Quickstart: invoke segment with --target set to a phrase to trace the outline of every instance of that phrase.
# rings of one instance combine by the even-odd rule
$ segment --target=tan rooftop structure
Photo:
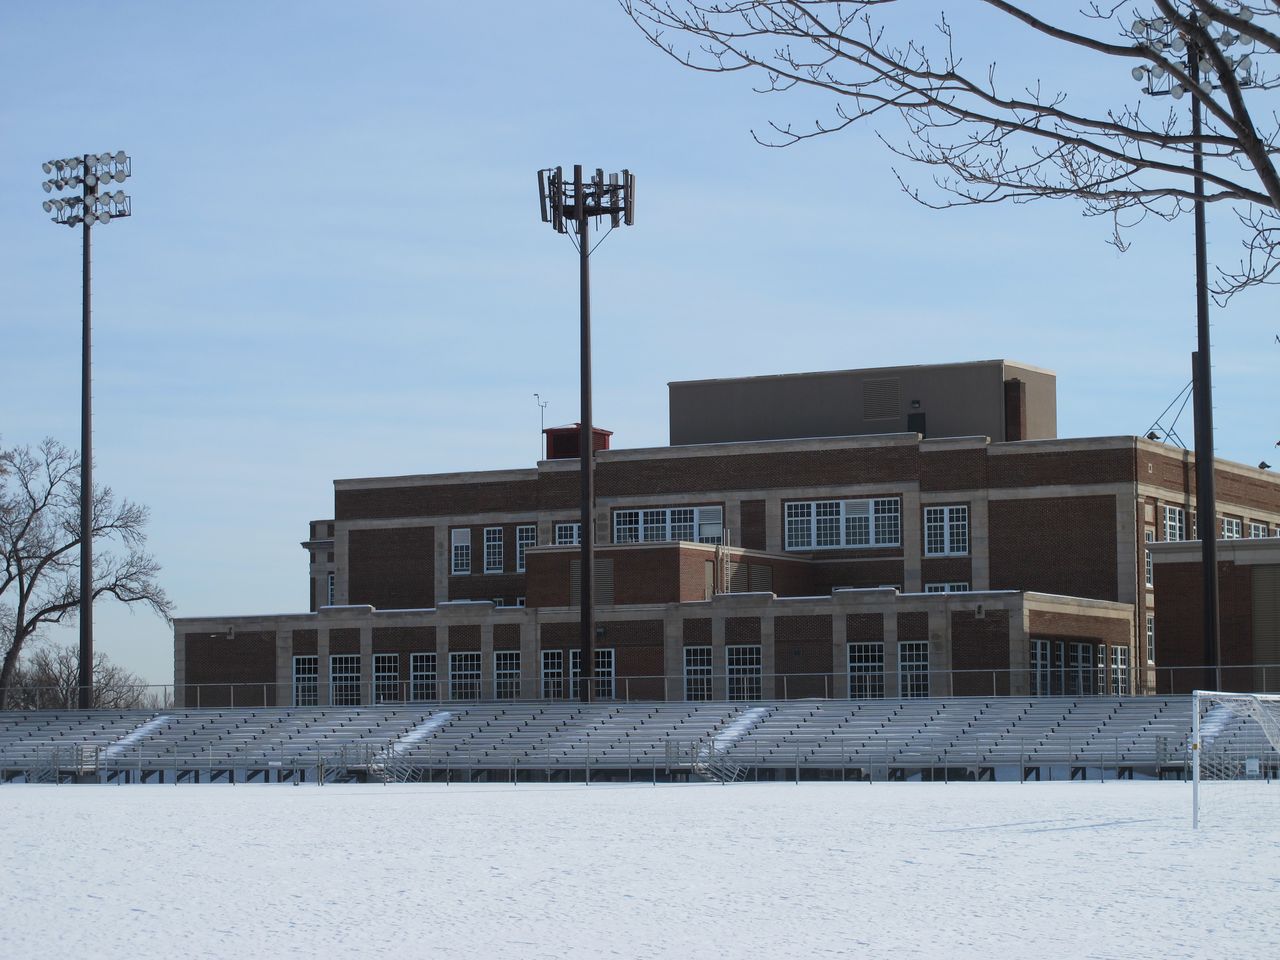
[[[904,433],[917,433],[926,438],[985,436],[997,442],[1056,438],[1056,375],[1050,371],[1009,360],[981,361],[688,381],[669,382],[670,443],[674,445]]]

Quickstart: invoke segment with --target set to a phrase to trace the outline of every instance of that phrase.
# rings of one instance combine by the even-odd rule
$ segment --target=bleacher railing
[[[1062,670],[969,670],[879,671],[856,673],[730,673],[622,676],[592,681],[592,702],[712,701],[905,699],[935,697],[1019,697],[1149,695],[1181,694],[1216,685],[1214,667],[1155,667],[1149,666],[1124,673]],[[579,702],[579,681],[559,679],[548,682],[536,676],[502,680],[499,687],[491,676],[452,684],[446,676],[435,681],[374,679],[357,682],[221,683],[142,685],[115,691],[110,701],[94,703],[93,709],[160,711],[171,708],[249,708],[309,706],[323,707],[500,702]],[[78,699],[74,688],[16,686],[0,694],[0,710],[75,710]],[[1221,687],[1242,692],[1280,692],[1280,663],[1223,666]]]

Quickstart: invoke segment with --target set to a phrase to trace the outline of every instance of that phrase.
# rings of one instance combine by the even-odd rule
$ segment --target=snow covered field
[[[979,784],[502,785],[300,786],[11,786],[0,788],[0,955],[12,957],[194,957],[809,958],[1262,958],[1280,951],[1280,785],[1232,785],[1255,793],[1254,803],[1224,804],[1215,785],[1202,831],[1189,830],[1189,785],[1152,782]]]

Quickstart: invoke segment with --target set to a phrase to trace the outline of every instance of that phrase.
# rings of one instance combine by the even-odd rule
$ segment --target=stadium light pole
[[[621,225],[633,225],[635,176],[627,170],[606,176],[601,168],[588,180],[584,180],[582,165],[574,165],[572,180],[565,179],[562,166],[537,171],[542,222],[550,223],[557,233],[569,235],[579,254],[580,272],[580,373],[581,417],[579,439],[580,480],[580,660],[579,695],[584,702],[591,701],[594,670],[593,649],[595,634],[594,589],[594,441],[592,417],[589,258],[594,248],[590,242],[589,229],[591,222],[608,218],[609,232]]]
[[[82,228],[82,340],[81,395],[80,562],[78,708],[88,709],[93,703],[93,624],[92,493],[91,314],[91,226],[131,215],[131,199],[121,190],[110,192],[111,183],[122,184],[131,174],[131,160],[123,150],[115,153],[91,154],[43,162],[42,169],[49,177],[41,184],[45,193],[80,188],[80,194],[47,198],[42,206],[56,224]]]
[[[1143,92],[1151,96],[1171,96],[1175,101],[1190,92],[1192,154],[1194,177],[1193,203],[1197,332],[1197,350],[1193,353],[1194,415],[1194,448],[1196,463],[1196,503],[1197,533],[1201,543],[1202,583],[1202,625],[1205,662],[1213,667],[1214,690],[1223,690],[1221,657],[1220,604],[1217,559],[1217,524],[1214,467],[1214,440],[1205,207],[1204,159],[1201,97],[1209,97],[1217,86],[1211,76],[1224,68],[1234,74],[1240,86],[1252,86],[1254,41],[1225,28],[1214,41],[1212,52],[1201,45],[1201,37],[1214,25],[1211,16],[1191,9],[1177,23],[1164,17],[1137,18],[1130,27],[1142,46],[1164,56],[1172,51],[1181,76],[1161,65],[1134,67],[1132,78],[1144,83]],[[1243,5],[1236,14],[1245,21],[1253,19],[1250,9]],[[1241,55],[1219,52],[1241,44]]]

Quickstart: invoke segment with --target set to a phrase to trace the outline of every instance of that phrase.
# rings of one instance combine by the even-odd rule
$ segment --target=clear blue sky
[[[624,447],[665,444],[668,380],[1006,357],[1057,371],[1061,436],[1141,433],[1187,382],[1194,339],[1191,221],[1142,227],[1124,256],[1106,244],[1107,224],[1084,219],[1069,201],[935,213],[901,194],[871,126],[783,151],[756,147],[748,132],[771,119],[809,121],[825,104],[753,95],[747,76],[709,77],[681,69],[652,48],[609,0],[474,3],[402,2],[12,3],[0,5],[0,441],[79,440],[79,233],[50,224],[40,207],[43,159],[124,148],[134,157],[133,218],[94,231],[96,478],[151,508],[150,543],[180,616],[293,612],[307,608],[307,521],[331,516],[333,478],[532,466],[539,449],[537,392],[549,401],[548,424],[577,419],[577,277],[573,248],[538,220],[535,170],[575,162],[638,173],[637,225],[610,237],[593,259],[596,419]],[[1218,453],[1246,463],[1277,459],[1276,296],[1269,290],[1249,293],[1213,316]],[[158,619],[102,604],[97,612],[97,643],[114,659],[158,683],[171,680],[172,635]],[[993,31],[983,40],[1002,61],[1056,86],[1080,86],[1079,65],[1013,53],[1017,35]],[[1123,70],[1089,77],[1087,95],[1135,86]],[[955,3],[920,4],[925,30],[938,7]],[[1235,246],[1219,241],[1210,252],[1235,259]]]

